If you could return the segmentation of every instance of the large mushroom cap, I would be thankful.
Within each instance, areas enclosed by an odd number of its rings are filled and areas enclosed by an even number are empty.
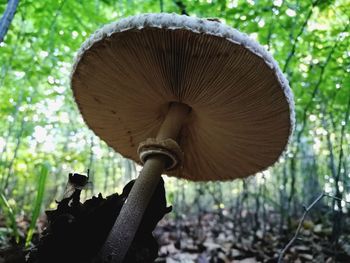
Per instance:
[[[259,45],[238,31],[218,22],[172,14],[146,14],[127,18],[105,26],[93,34],[83,45],[78,53],[72,75],[72,88],[76,101],[85,121],[90,128],[111,147],[124,156],[138,162],[137,148],[139,144],[147,139],[155,137],[171,102],[181,102],[190,106],[192,110],[179,136],[179,143],[185,155],[182,167],[167,174],[192,180],[227,180],[248,176],[265,169],[276,161],[285,148],[292,131],[294,121],[293,98],[287,82],[273,58]]]

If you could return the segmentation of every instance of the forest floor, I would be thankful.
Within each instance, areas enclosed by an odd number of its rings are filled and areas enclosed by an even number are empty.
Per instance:
[[[279,229],[277,221],[275,225],[271,221],[268,225],[253,229],[250,225],[249,218],[242,218],[240,228],[234,228],[233,219],[228,216],[220,216],[216,213],[206,213],[200,216],[186,217],[179,220],[172,219],[168,216],[163,219],[158,225],[154,233],[158,240],[160,246],[159,257],[156,262],[164,262],[168,263],[183,262],[188,262],[209,263],[220,262],[224,263],[231,262],[244,263],[267,262],[277,262],[281,250],[289,241],[293,236],[295,232],[287,231],[282,235],[278,233]],[[322,224],[315,224],[310,221],[305,221],[297,239],[291,248],[285,253],[283,262],[315,262],[320,263],[324,262],[328,263],[337,262],[350,262],[350,242],[348,233],[343,235],[337,247],[330,242],[331,228]]]
[[[270,221],[268,225],[262,226],[258,229],[253,229],[250,225],[251,223],[248,217],[242,217],[240,228],[235,228],[232,220],[228,215],[224,216],[217,213],[210,212],[204,213],[200,216],[182,216],[181,220],[173,218],[170,214],[160,221],[153,234],[159,242],[159,256],[155,262],[174,263],[178,262],[187,263],[195,262],[202,263],[223,263],[234,262],[238,263],[277,262],[278,257],[281,250],[295,233],[290,231],[283,236],[278,233],[278,229],[277,222],[274,228]],[[286,253],[283,262],[318,262],[316,263],[350,262],[350,249],[349,234],[345,232],[340,239],[339,245],[335,248],[330,241],[331,227],[320,224],[315,224],[310,221],[305,221],[299,237],[293,245]],[[9,248],[7,243],[7,249],[0,251],[0,263],[17,262],[16,260],[10,261],[4,261],[6,253],[18,254],[20,250],[13,247]],[[39,222],[41,229],[45,224],[44,217]],[[0,248],[6,247],[5,240],[1,240]],[[24,219],[22,223],[23,229],[28,222]],[[0,220],[2,231],[4,228],[4,221]],[[38,235],[33,239],[35,244],[38,240]]]
[[[189,213],[181,214],[175,212],[167,214],[158,224],[153,234],[159,244],[158,257],[155,262],[174,263],[178,262],[187,263],[195,262],[200,263],[226,263],[231,262],[246,263],[264,262],[268,263],[277,262],[281,251],[295,235],[299,217],[289,221],[289,229],[286,222],[281,223],[281,219],[278,213],[271,211],[266,211],[264,218],[260,218],[254,211],[243,210],[239,212],[222,209],[215,212],[201,212],[193,215]],[[312,219],[306,219],[303,223],[297,238],[283,256],[283,262],[303,263],[304,262],[331,263],[335,262],[350,263],[350,229],[344,228],[336,244],[332,241],[332,228],[331,221],[319,211],[318,216]],[[86,212],[84,207],[89,211],[96,211],[92,213],[87,213],[91,221],[83,221],[87,226],[77,223],[78,231],[74,234],[80,237],[86,235],[85,241],[90,235],[96,237],[102,230],[108,233],[110,228],[100,228],[95,234],[91,227],[113,225],[114,219],[106,225],[105,218],[110,218],[109,214],[119,208],[110,207],[110,204],[118,205],[124,193],[120,196],[104,199],[100,196],[91,199],[82,204],[77,201],[78,213]],[[11,242],[11,229],[6,228],[6,218],[0,214],[0,263],[11,263],[24,262],[24,254],[23,246],[15,246],[13,240]],[[165,207],[165,199],[160,203],[158,197],[165,194],[161,191],[151,203],[155,206],[148,206],[150,214],[145,212],[143,229],[146,229],[146,224],[155,221],[154,226],[165,213],[157,215],[161,203]],[[21,239],[23,242],[30,223],[29,218],[22,216],[16,220]],[[37,231],[32,240],[33,247],[39,243],[39,233],[47,226],[46,217],[42,215],[37,222]],[[64,217],[57,215],[61,219],[67,218],[67,214],[72,207],[68,207],[68,201],[73,197],[69,197],[58,205],[63,212]],[[350,225],[350,216],[344,214],[343,226]],[[148,244],[140,244],[134,248],[136,252],[145,247],[151,249]],[[104,238],[94,246],[97,250],[104,241]],[[64,234],[66,240],[72,229]],[[69,242],[63,241],[68,247],[72,247]],[[86,247],[82,242],[83,247],[78,251],[84,251]],[[49,212],[52,218],[54,212]],[[98,218],[92,215],[99,214]],[[147,215],[151,217],[146,221]],[[105,206],[99,206],[104,202]],[[155,254],[158,246],[155,246]]]

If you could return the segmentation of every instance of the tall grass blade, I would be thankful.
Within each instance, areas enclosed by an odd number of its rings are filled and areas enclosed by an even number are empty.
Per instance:
[[[5,196],[1,193],[0,194],[0,205],[7,219],[8,218],[10,221],[10,223],[13,234],[15,238],[16,243],[19,243],[19,234],[17,225],[16,221],[16,217],[14,213]]]
[[[41,207],[44,199],[44,194],[47,176],[49,172],[49,165],[47,164],[42,164],[40,168],[38,183],[37,194],[36,200],[33,209],[31,221],[27,235],[25,243],[26,248],[28,248],[30,244],[34,231],[36,224],[36,222],[39,216],[41,211]]]

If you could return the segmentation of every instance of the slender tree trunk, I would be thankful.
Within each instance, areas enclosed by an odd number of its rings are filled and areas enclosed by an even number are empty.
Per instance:
[[[279,190],[280,194],[280,217],[279,228],[279,232],[282,236],[283,232],[283,228],[285,224],[286,216],[287,213],[289,213],[289,200],[287,200],[287,185],[288,181],[287,170],[287,161],[285,161],[283,165],[283,169],[282,188],[281,186]]]
[[[163,12],[164,10],[164,4],[163,0],[160,0],[160,12]]]
[[[117,188],[119,186],[120,180],[117,180],[117,171],[116,167],[118,166],[119,168],[119,165],[115,163],[113,158],[111,158],[112,170],[113,186],[115,188]],[[115,191],[114,188],[113,191]]]
[[[20,0],[9,0],[7,6],[7,7],[3,15],[0,20],[0,43],[3,42],[3,41],[13,19],[16,12],[19,1]]]
[[[265,236],[266,232],[266,228],[268,220],[267,218],[266,203],[266,191],[267,193],[266,184],[266,179],[264,174],[263,174],[262,195],[263,195],[262,210],[262,214],[263,232],[263,236]]]
[[[344,123],[341,127],[341,132],[339,146],[339,153],[337,170],[335,173],[335,196],[337,200],[333,200],[333,217],[334,217],[332,233],[332,239],[337,245],[339,237],[342,231],[343,225],[343,214],[341,201],[343,194],[340,190],[339,185],[340,180],[342,171],[341,170],[342,163],[343,159],[343,147],[345,132],[345,127],[347,127],[349,121],[350,109],[350,96],[349,96],[347,105],[347,109],[345,113],[344,119]],[[338,211],[335,210],[335,204],[337,205],[338,209]]]
[[[186,9],[186,5],[180,0],[173,0],[175,4],[176,4],[179,9],[181,14],[183,15],[187,15],[187,16],[189,15]]]
[[[233,219],[233,225],[234,223],[233,232],[233,236],[237,236],[239,228],[239,217],[240,209],[241,199],[241,195],[239,194],[237,194],[234,199],[235,200],[235,204],[232,209]]]
[[[238,217],[239,230],[241,235],[244,233],[244,229],[242,228],[243,216],[243,212],[244,206],[246,203],[247,211],[249,206],[248,201],[248,187],[247,183],[245,179],[244,180],[243,178],[242,183],[243,188],[241,196],[242,195],[240,202],[240,206],[238,212],[239,219]]]
[[[223,203],[223,199],[222,192],[221,184],[217,183],[217,184],[212,185],[212,188],[208,185],[205,186],[205,190],[210,194],[216,207],[221,221],[223,220],[223,216],[221,204]],[[204,194],[202,189],[201,195],[205,195]]]
[[[59,158],[56,157],[55,159],[55,163],[56,163],[58,167],[54,174],[53,175],[55,179],[55,184],[51,190],[50,190],[48,195],[47,202],[45,205],[45,207],[50,204],[55,202],[57,199],[59,192],[62,189],[61,184],[61,178],[65,178],[65,181],[67,177],[62,177],[62,170],[63,172],[62,164],[60,164],[60,162]],[[64,153],[68,151],[68,148],[69,140],[65,140],[65,142],[63,146],[62,151]],[[69,135],[72,130],[68,128],[65,134],[65,138],[70,138],[70,136]],[[60,195],[63,196],[63,193]]]
[[[13,119],[13,121],[8,123],[8,128],[5,140],[5,145],[3,149],[0,153],[0,162],[1,164],[4,160],[4,158],[6,159],[7,148],[9,144],[11,136],[12,138],[13,136],[13,130],[15,126],[14,124],[15,124],[18,118],[19,109],[22,104],[23,100],[23,92],[21,91],[17,102],[15,107],[11,115]]]
[[[202,184],[198,184],[196,187],[196,196],[194,200],[194,204],[197,208],[198,210],[197,214],[198,226],[200,226],[201,219],[203,212],[203,208],[201,204],[201,198],[203,195],[203,188]]]
[[[255,188],[258,188],[258,192],[259,193],[255,194],[255,202],[254,219],[254,224],[253,229],[255,233],[259,230],[261,225],[260,224],[259,215],[260,217],[260,212],[261,202],[260,198],[262,195],[262,185],[257,183],[257,179],[255,177]],[[258,236],[256,235],[253,237],[255,238]]]
[[[93,150],[93,149],[95,145],[94,141],[94,137],[92,135],[90,138],[90,154],[88,163],[87,167],[89,171],[89,181],[93,182],[92,183],[91,188],[91,195],[93,195],[94,191],[94,162],[95,156]],[[84,192],[87,194],[87,191]]]
[[[296,170],[297,172],[296,162],[297,154],[290,159],[290,175],[291,179],[290,184],[290,192],[288,200],[288,213],[294,215],[296,211],[295,212],[295,207],[294,205],[292,209],[292,203],[294,199],[294,203],[295,205],[296,187]],[[291,218],[289,215],[288,220],[288,227],[291,227]]]
[[[110,174],[109,173],[110,169],[109,165],[110,166],[108,161],[106,161],[104,165],[104,171],[103,178],[104,176],[103,180],[104,180],[103,192],[106,193],[108,188],[108,183]]]
[[[23,117],[21,124],[20,129],[17,134],[17,138],[16,145],[15,147],[13,156],[10,161],[7,167],[7,174],[5,178],[3,187],[1,188],[9,192],[10,190],[9,188],[8,190],[9,181],[11,180],[9,180],[13,172],[13,165],[17,157],[18,153],[18,151],[22,142],[22,135],[26,124],[24,119]]]

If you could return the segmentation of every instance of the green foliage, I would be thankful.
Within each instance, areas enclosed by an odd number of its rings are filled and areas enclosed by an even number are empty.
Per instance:
[[[16,217],[12,209],[5,196],[1,193],[0,194],[0,206],[1,208],[4,212],[6,217],[9,221],[10,228],[11,228],[13,233],[12,233],[15,238],[15,240],[18,244],[19,240],[19,234],[16,221]]]
[[[35,229],[37,220],[40,216],[41,210],[43,204],[45,189],[46,182],[50,169],[50,165],[48,164],[42,164],[38,170],[38,177],[37,194],[33,209],[30,225],[27,234],[25,245],[27,247],[29,246]]]

